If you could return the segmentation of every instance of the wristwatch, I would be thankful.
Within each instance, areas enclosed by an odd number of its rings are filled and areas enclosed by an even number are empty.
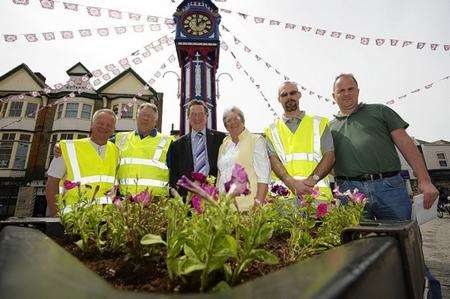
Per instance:
[[[310,177],[317,183],[319,180],[320,182],[320,176],[316,174],[314,174]]]

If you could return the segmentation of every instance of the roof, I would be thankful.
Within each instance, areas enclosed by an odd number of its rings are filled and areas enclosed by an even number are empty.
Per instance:
[[[437,145],[450,145],[450,142],[445,140],[441,140],[443,139],[439,140],[436,141],[430,143],[432,144]]]
[[[0,81],[2,81],[7,78],[21,69],[24,69],[30,76],[41,88],[45,88],[48,87],[42,79],[37,75],[24,63],[23,63],[19,65],[6,73],[4,75],[0,76]]]
[[[66,72],[69,76],[72,75],[87,75],[90,77],[92,77],[92,75],[90,71],[80,62],[77,63],[66,71]]]
[[[140,76],[131,68],[127,68],[127,69],[102,86],[98,89],[97,90],[98,93],[102,93],[105,89],[112,85],[123,77],[130,73],[144,85],[145,85],[149,86],[149,91],[156,96],[157,94],[157,92],[150,86],[148,84],[144,79]]]

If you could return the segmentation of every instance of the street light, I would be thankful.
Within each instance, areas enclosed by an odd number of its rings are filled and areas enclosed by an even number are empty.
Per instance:
[[[220,98],[219,87],[219,78],[223,75],[227,75],[231,80],[232,82],[233,80],[232,76],[228,73],[224,73],[226,72],[222,73],[221,73],[217,76],[216,81],[216,98],[218,99]]]
[[[163,79],[165,75],[169,73],[175,74],[177,78],[178,87],[177,92],[177,98],[180,98],[180,94],[181,82],[180,76],[174,71],[166,71],[163,75]]]

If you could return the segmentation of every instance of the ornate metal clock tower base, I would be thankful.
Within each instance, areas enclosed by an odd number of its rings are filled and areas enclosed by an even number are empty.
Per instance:
[[[174,17],[176,24],[176,35],[175,42],[181,73],[180,102],[180,134],[182,135],[190,131],[186,108],[189,101],[194,99],[204,101],[209,109],[208,128],[216,129],[217,125],[215,79],[219,61],[219,51],[220,47],[219,32],[220,15],[218,13],[218,8],[209,0],[200,0],[194,1],[184,0],[177,8]]]

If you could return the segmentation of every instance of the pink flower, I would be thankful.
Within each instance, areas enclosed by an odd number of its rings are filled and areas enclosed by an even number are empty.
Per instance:
[[[328,207],[326,203],[320,203],[317,208],[316,216],[317,218],[321,218],[326,215],[328,211]]]
[[[247,174],[245,170],[241,165],[237,164],[235,164],[233,169],[232,171],[232,175],[229,181],[224,184],[225,191],[226,191],[228,196],[234,197],[242,195],[246,195],[250,194],[249,186],[249,182]]]
[[[339,187],[337,184],[336,187],[332,190],[334,191],[332,191],[335,196],[341,196],[342,194],[339,189]]]
[[[216,187],[205,183],[200,185],[201,189],[202,189],[215,200],[217,200],[219,195],[219,193]]]
[[[137,194],[131,198],[131,201],[134,202],[138,203],[140,202],[144,204],[145,205],[147,205],[150,201],[151,200],[150,195],[148,191],[148,189],[145,190]]]
[[[206,178],[207,178],[203,173],[193,172],[192,175],[192,179],[195,181],[202,183],[206,183]]]
[[[112,200],[113,204],[117,207],[120,207],[121,205],[121,198],[119,196],[115,196],[117,197],[114,197],[113,202]]]
[[[352,197],[353,197],[352,200],[357,203],[361,203],[365,202],[366,197],[364,193],[360,192],[355,192],[357,193],[354,193]]]
[[[208,193],[203,189],[202,189],[200,185],[195,183],[190,180],[184,175],[178,180],[177,185],[178,185],[192,192],[197,194],[203,198],[207,199],[208,200],[213,203],[216,203],[213,197],[213,196]],[[213,192],[212,189],[211,192]]]
[[[201,197],[199,195],[195,194],[191,199],[192,205],[194,209],[197,213],[197,214],[201,214],[203,211],[201,204],[202,202]]]
[[[64,189],[69,190],[74,189],[72,188],[78,187],[80,186],[80,182],[74,182],[67,180],[65,180],[63,186],[64,184]]]
[[[311,196],[315,199],[316,199],[320,196],[320,192],[319,187],[315,186],[317,187],[314,187],[311,193]]]

